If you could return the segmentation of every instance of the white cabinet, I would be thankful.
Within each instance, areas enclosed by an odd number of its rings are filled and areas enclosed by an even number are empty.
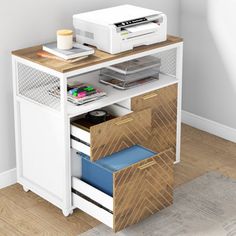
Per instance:
[[[182,56],[183,44],[180,38],[170,36],[166,42],[154,45],[140,47],[135,50],[116,55],[111,55],[98,51],[90,58],[71,64],[54,60],[40,58],[36,54],[40,47],[19,50],[14,52],[12,57],[14,93],[15,125],[17,164],[17,181],[24,186],[60,208],[66,217],[73,212],[74,207],[77,207],[112,227],[113,221],[112,214],[72,192],[72,187],[86,195],[93,200],[101,202],[105,199],[106,208],[112,211],[112,198],[78,180],[81,174],[81,164],[74,149],[89,154],[91,153],[91,140],[90,133],[80,129],[70,124],[79,116],[93,110],[117,104],[120,108],[118,113],[122,116],[132,115],[131,106],[131,98],[176,84],[178,89],[177,108],[176,162],[180,161],[180,140],[182,69]],[[160,79],[128,90],[122,91],[99,83],[99,69],[112,65],[148,55],[154,55],[160,58],[162,62]],[[99,100],[79,106],[75,106],[67,101],[67,84],[69,80],[76,80],[93,84],[106,92],[107,96]],[[55,86],[60,87],[60,96],[55,97],[50,95],[48,91]],[[83,141],[74,140],[71,135]]]

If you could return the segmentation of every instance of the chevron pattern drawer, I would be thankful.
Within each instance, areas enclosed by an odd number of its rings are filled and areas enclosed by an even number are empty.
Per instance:
[[[103,192],[83,181],[74,177],[72,182],[73,192],[73,205],[87,212],[91,210],[90,214],[94,217],[113,229],[115,233],[129,226],[137,223],[151,215],[169,206],[173,203],[173,161],[175,158],[175,154],[173,149],[169,149],[162,152],[113,173],[113,197]]]
[[[152,113],[152,132],[151,139],[147,142],[146,147],[149,147],[152,151],[160,152],[171,147],[175,149],[176,147],[176,136],[177,114],[177,83],[152,92],[132,98],[131,103],[131,109],[136,112],[136,111],[140,111],[144,109],[150,108]]]
[[[129,111],[127,115],[121,110],[125,108],[118,107],[118,113],[116,110],[116,118],[107,121],[100,124],[94,125],[88,128],[89,129],[84,129],[76,120],[72,122],[71,127],[71,133],[73,137],[71,140],[71,144],[73,148],[90,156],[90,160],[95,161],[119,151],[125,148],[130,147],[136,144],[142,145],[148,142],[151,137],[151,109],[146,109],[141,111],[133,112]]]

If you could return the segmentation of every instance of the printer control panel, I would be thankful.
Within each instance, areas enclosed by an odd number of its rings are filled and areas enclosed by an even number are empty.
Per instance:
[[[141,17],[143,18],[139,18],[130,20],[117,23],[113,24],[117,27],[126,27],[130,25],[138,24],[139,23],[148,21],[149,20],[145,17]]]

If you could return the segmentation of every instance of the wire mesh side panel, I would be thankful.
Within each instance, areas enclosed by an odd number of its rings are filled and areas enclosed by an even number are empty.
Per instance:
[[[52,92],[60,89],[60,79],[56,77],[46,73],[38,70],[26,65],[21,63],[17,63],[17,70],[18,74],[17,89],[18,94],[26,98],[51,108],[55,110],[60,110],[60,94],[58,93]]]
[[[155,56],[161,59],[161,69],[160,67],[161,72],[169,75],[176,76],[176,64],[177,50],[176,48],[172,48],[174,49],[166,50],[164,51],[156,54]]]

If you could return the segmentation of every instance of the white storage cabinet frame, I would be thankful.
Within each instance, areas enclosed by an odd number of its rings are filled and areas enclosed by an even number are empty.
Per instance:
[[[15,134],[16,138],[17,174],[17,182],[23,185],[25,191],[31,190],[43,198],[60,208],[66,217],[73,212],[74,207],[72,201],[72,185],[70,127],[71,119],[76,117],[89,111],[117,103],[121,104],[133,97],[174,84],[178,84],[177,129],[176,163],[180,161],[181,112],[182,82],[182,68],[183,46],[183,42],[179,42],[170,45],[138,53],[68,72],[62,73],[14,55],[12,57],[13,80],[14,90]],[[174,52],[174,58],[169,58],[170,62],[175,71],[175,75],[166,73],[160,75],[160,80],[131,89],[122,91],[101,84],[97,85],[108,92],[108,96],[96,101],[80,106],[75,106],[67,101],[67,81],[74,77],[78,80],[84,76],[89,77],[87,73],[99,70],[99,69],[137,58],[150,55],[167,53]],[[32,80],[37,78],[55,82],[60,88],[60,97],[56,98],[56,101],[52,101],[53,106],[47,100],[49,95],[45,93],[47,82],[42,85],[44,91],[36,90],[41,88],[41,84],[36,82],[29,88],[27,79]],[[92,215],[92,210],[87,206],[81,205],[81,209]],[[92,82],[98,83],[98,77],[87,79]],[[168,57],[167,61],[163,60],[164,66],[168,68]]]

